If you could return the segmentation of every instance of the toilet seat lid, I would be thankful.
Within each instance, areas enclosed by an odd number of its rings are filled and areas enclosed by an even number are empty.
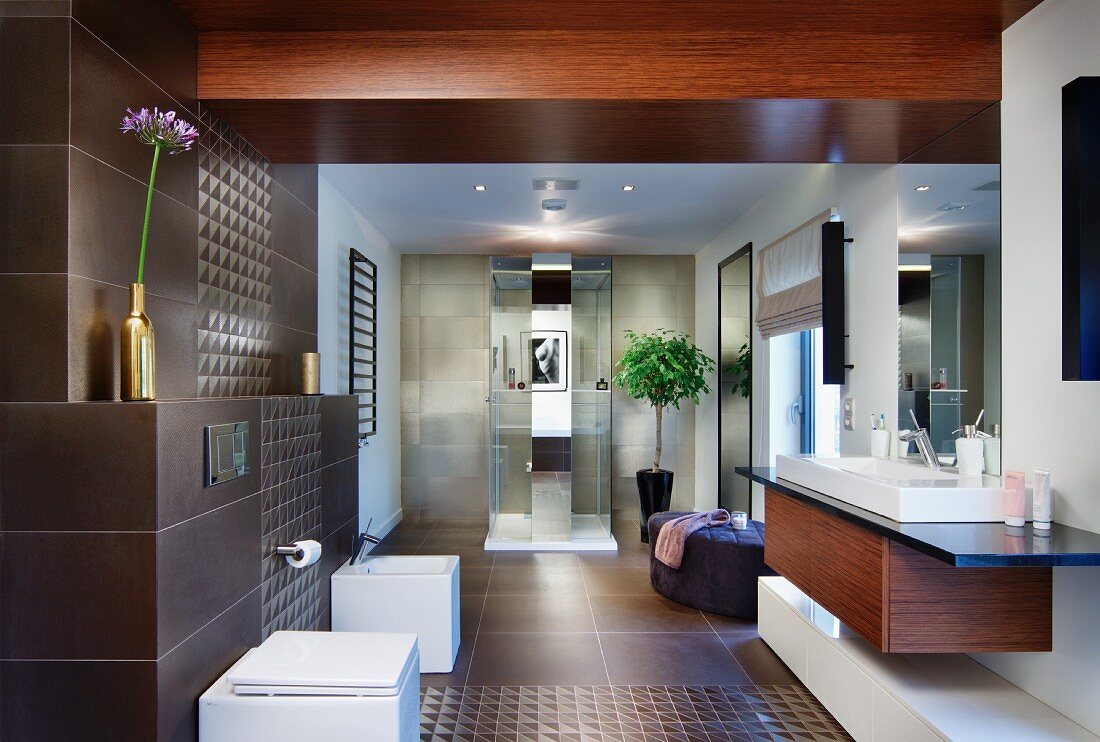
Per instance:
[[[367,695],[386,695],[398,692],[418,657],[416,635],[404,633],[282,631],[274,633],[262,644],[250,652],[225,676],[238,694]]]

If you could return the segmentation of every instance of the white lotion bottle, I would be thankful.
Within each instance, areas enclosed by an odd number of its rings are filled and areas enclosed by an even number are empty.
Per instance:
[[[992,427],[992,437],[982,439],[983,443],[985,464],[985,473],[990,475],[999,476],[1001,472],[1001,448],[1000,425],[995,423]]]
[[[1033,528],[1037,530],[1050,530],[1052,522],[1053,508],[1051,474],[1048,470],[1035,469],[1033,473]]]
[[[980,476],[985,468],[984,453],[984,443],[982,439],[978,438],[976,426],[967,424],[963,429],[963,437],[958,438],[955,443],[957,457],[956,462],[959,473],[963,476]]]

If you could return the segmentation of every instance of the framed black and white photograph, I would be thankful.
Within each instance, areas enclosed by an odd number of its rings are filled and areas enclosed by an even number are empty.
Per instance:
[[[565,391],[567,387],[567,333],[563,331],[532,331],[530,337],[531,391]]]

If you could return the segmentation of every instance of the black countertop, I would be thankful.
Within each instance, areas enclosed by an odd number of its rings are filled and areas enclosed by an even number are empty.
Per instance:
[[[787,495],[949,564],[958,567],[1055,566],[1100,566],[1100,534],[1056,523],[1047,531],[1033,529],[1030,523],[1023,527],[1012,527],[999,523],[900,523],[783,479],[777,478],[774,467],[737,467],[737,473],[778,492]]]

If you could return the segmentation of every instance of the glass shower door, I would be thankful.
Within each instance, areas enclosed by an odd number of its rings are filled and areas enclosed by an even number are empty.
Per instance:
[[[490,258],[490,265],[490,450],[490,539],[505,541],[530,541],[532,534],[532,479],[529,463],[532,459],[531,396],[522,350],[531,330],[531,258]]]
[[[611,403],[610,380],[612,375],[611,336],[611,259],[607,257],[577,257],[573,257],[571,285],[572,325],[576,355],[572,404],[572,463],[573,497],[572,540],[577,541],[611,538]]]

